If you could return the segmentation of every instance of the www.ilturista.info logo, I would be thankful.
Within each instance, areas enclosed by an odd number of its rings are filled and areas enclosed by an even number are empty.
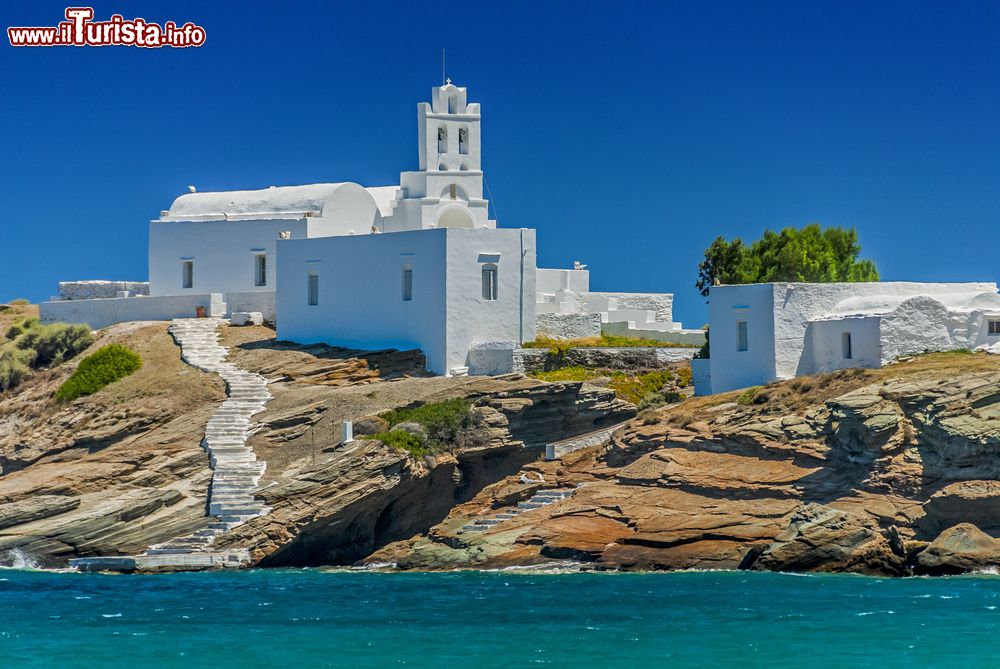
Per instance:
[[[56,27],[8,27],[7,32],[12,47],[91,46],[134,46],[148,48],[171,47],[198,47],[205,43],[206,36],[205,29],[189,22],[181,26],[170,20],[161,26],[141,18],[126,20],[122,15],[114,14],[106,21],[93,21],[94,9],[89,7],[70,7],[65,10],[66,21],[61,21]]]

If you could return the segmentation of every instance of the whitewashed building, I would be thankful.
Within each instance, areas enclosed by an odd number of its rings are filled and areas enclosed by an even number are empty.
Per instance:
[[[941,283],[875,282],[867,283],[777,283],[712,287],[710,294],[710,359],[692,361],[697,394],[717,393],[793,377],[854,367],[876,368],[908,355],[932,351],[986,348],[1000,352],[1000,297],[996,283]]]
[[[77,282],[61,284],[59,297],[40,305],[42,320],[86,323],[97,328],[123,321],[256,312],[276,324],[278,338],[305,343],[321,342],[361,349],[422,348],[430,370],[440,373],[465,373],[471,348],[486,345],[510,350],[536,337],[536,314],[545,319],[546,335],[563,338],[601,334],[601,329],[617,325],[632,334],[644,331],[655,337],[684,335],[672,320],[672,295],[589,292],[589,274],[582,266],[571,270],[537,270],[534,229],[498,229],[483,190],[480,104],[468,102],[466,89],[447,83],[432,90],[431,103],[418,103],[418,170],[401,172],[399,185],[368,187],[346,182],[219,192],[192,192],[181,195],[149,225],[149,284],[118,282]]]

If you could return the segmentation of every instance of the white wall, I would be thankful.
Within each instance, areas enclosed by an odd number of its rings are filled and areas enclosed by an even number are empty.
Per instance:
[[[557,313],[536,313],[536,331],[538,336],[553,339],[574,339],[594,337],[599,337],[602,332],[601,314],[573,313],[569,314]]]
[[[589,292],[589,270],[538,268],[537,273],[537,294],[542,295],[553,295],[561,291],[569,290],[579,294]]]
[[[191,294],[185,295],[80,300],[73,300],[46,302],[39,305],[40,319],[44,322],[85,323],[93,329],[98,329],[122,322],[152,320],[169,320],[175,318],[192,318],[196,316],[196,306],[204,306],[208,315],[223,316],[225,309],[222,294]]]
[[[276,245],[280,231],[290,231],[293,239],[307,237],[307,218],[295,220],[176,221],[166,220],[151,222],[149,232],[149,270],[151,295],[179,295],[212,292],[241,292],[274,291],[277,266]],[[267,255],[267,286],[255,286],[255,254],[262,251]],[[193,286],[186,289],[182,287],[182,263],[185,258],[193,261]]]
[[[447,229],[447,338],[446,369],[468,366],[468,353],[473,344],[500,340],[521,342],[535,340],[536,326],[534,305],[536,289],[536,260],[535,231],[530,229],[487,229],[471,230]],[[496,301],[483,301],[482,296],[482,270],[484,263],[496,263],[498,268],[498,292]]]
[[[880,326],[881,318],[877,316],[859,317],[812,322],[807,328],[802,356],[804,364],[800,366],[800,374],[812,374],[856,367],[869,368],[877,368],[881,366],[881,341]],[[844,358],[844,336],[847,332],[851,336],[851,359]]]
[[[233,292],[224,294],[224,300],[227,306],[227,313],[240,312],[260,312],[265,320],[274,322],[276,318],[275,301],[275,291],[257,291],[255,292]]]
[[[306,343],[320,342],[360,349],[421,348],[427,357],[428,370],[447,374],[452,368],[468,366],[470,346],[486,341],[534,339],[535,325],[533,312],[535,251],[533,231],[432,229],[376,235],[283,241],[278,244],[277,336],[282,339]],[[482,262],[495,262],[498,267],[498,300],[482,300]],[[307,305],[307,276],[312,271],[319,276],[319,306]],[[412,301],[402,300],[402,274],[405,266],[413,270]],[[522,239],[524,250],[522,286]]]
[[[771,284],[712,287],[709,306],[710,315],[711,381],[712,392],[717,393],[760,384],[775,379],[775,348],[774,290]],[[737,351],[737,322],[743,320],[748,322],[748,351]]]
[[[359,349],[423,349],[430,370],[446,372],[445,335],[446,290],[445,278],[446,240],[445,229],[360,236],[283,240],[278,244],[278,280],[276,298],[277,338],[302,343],[325,343]],[[308,275],[314,272],[319,276],[319,305],[312,306],[307,303]],[[413,270],[412,302],[402,300],[402,272],[405,265]]]

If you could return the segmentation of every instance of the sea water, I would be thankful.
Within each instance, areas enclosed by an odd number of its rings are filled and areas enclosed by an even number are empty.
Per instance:
[[[885,579],[854,576],[711,572],[636,574],[497,572],[394,574],[312,570],[255,571],[138,576],[7,570],[0,572],[0,666],[7,667],[360,667],[665,667],[947,667],[1000,667],[1000,577]]]

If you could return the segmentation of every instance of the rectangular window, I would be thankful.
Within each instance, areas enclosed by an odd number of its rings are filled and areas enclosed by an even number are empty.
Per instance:
[[[988,322],[988,334],[991,336],[1000,336],[1000,319],[990,319]]]
[[[182,288],[193,288],[193,261],[182,261]]]
[[[412,301],[412,286],[413,272],[411,268],[404,268],[402,275],[402,299],[405,301]]]
[[[255,260],[255,286],[261,287],[267,285],[266,262],[266,254],[257,254],[254,256]]]
[[[494,301],[498,299],[498,285],[497,287],[498,273],[497,266],[494,264],[483,265],[482,272],[482,299],[489,301]]]
[[[843,357],[845,360],[849,360],[853,358],[852,351],[852,336],[850,332],[844,332],[842,335],[842,345]]]
[[[310,273],[308,276],[308,305],[313,306],[318,305],[319,295],[319,281],[318,274],[314,273]]]
[[[747,321],[737,321],[737,351],[743,352],[748,350],[748,325]]]

